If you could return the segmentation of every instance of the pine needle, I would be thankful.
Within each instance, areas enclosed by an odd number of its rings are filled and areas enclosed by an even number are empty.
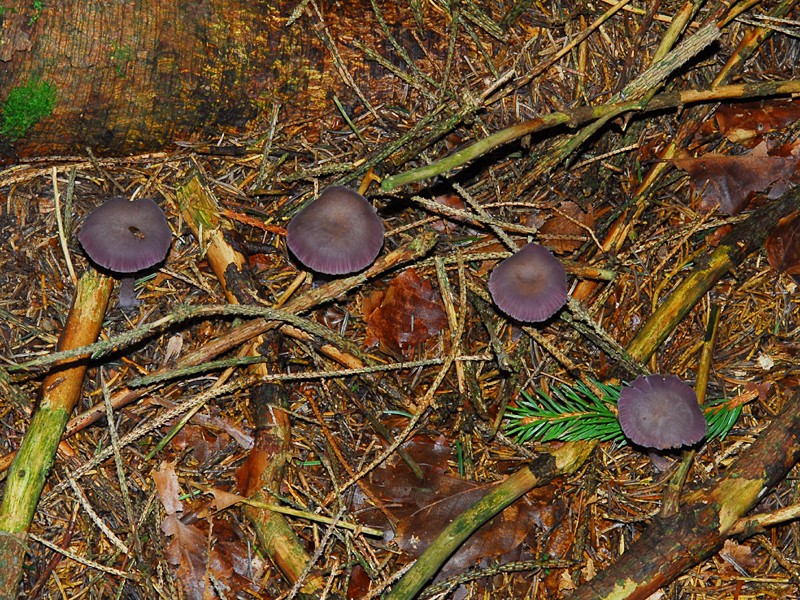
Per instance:
[[[549,395],[541,390],[535,390],[533,395],[523,391],[517,405],[508,409],[506,431],[508,435],[515,437],[519,444],[534,440],[535,442],[593,440],[627,443],[618,421],[616,408],[621,386],[596,382],[594,384],[601,392],[600,397],[583,382],[577,382],[573,385],[557,385],[552,387]],[[704,409],[707,425],[706,439],[724,438],[735,424],[741,413],[741,405],[732,406],[724,399],[709,404]]]

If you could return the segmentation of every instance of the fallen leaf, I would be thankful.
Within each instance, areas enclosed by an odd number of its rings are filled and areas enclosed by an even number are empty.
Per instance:
[[[421,506],[415,511],[405,514],[397,526],[395,541],[399,548],[414,558],[418,558],[445,527],[495,486],[479,484],[447,476],[442,476],[433,482],[433,488],[419,490],[417,501]],[[476,531],[441,568],[440,577],[444,578],[472,567],[484,560],[500,556],[520,546],[533,523],[530,515],[525,514],[525,501],[511,505]]]
[[[359,600],[367,597],[370,589],[371,581],[367,572],[361,565],[356,564],[351,571],[346,593],[347,600]]]
[[[165,551],[168,562],[177,568],[177,575],[182,585],[185,597],[195,600],[203,600],[207,582],[206,573],[207,560],[206,553],[206,537],[192,525],[184,525],[175,514],[166,517],[162,524],[162,531],[171,539]]]
[[[243,496],[216,488],[206,490],[212,494],[214,498],[210,505],[215,511],[220,511],[247,499]]]
[[[256,582],[262,578],[266,565],[252,549],[247,540],[240,533],[237,527],[225,519],[215,519],[211,531],[213,542],[210,554],[209,569],[219,584],[227,588],[230,593],[225,596],[229,598],[240,597],[259,597]]]
[[[165,558],[175,569],[175,574],[183,589],[184,597],[193,600],[217,597],[212,591],[207,573],[213,574],[217,586],[222,590],[237,591],[251,588],[255,591],[256,585],[251,577],[260,578],[265,566],[249,549],[246,540],[241,539],[236,530],[225,520],[219,518],[213,522],[198,519],[199,513],[181,514],[185,510],[180,499],[180,487],[173,463],[163,462],[152,474],[156,485],[158,496],[167,515],[162,522],[161,529],[170,539],[165,549]],[[211,506],[220,510],[241,500],[241,496],[212,488],[214,499]],[[207,514],[207,508],[199,512]]]
[[[766,102],[762,101],[721,105],[717,110],[715,116],[719,131],[731,142],[740,143],[759,138],[771,131],[782,128],[800,119],[800,102],[781,99],[773,99]]]
[[[596,575],[596,571],[592,557],[587,557],[584,567],[581,570],[581,572],[585,581],[589,581],[593,579]]]
[[[164,354],[161,365],[163,367],[168,364],[172,364],[177,357],[180,356],[184,340],[182,334],[176,334],[171,336],[167,342],[166,348]]]
[[[715,248],[722,242],[732,229],[732,225],[723,225],[715,229],[705,236],[704,241],[707,246],[711,248]]]
[[[726,539],[723,546],[718,555],[725,560],[730,565],[727,570],[731,572],[735,571],[746,577],[750,576],[749,570],[757,566],[758,560],[753,555],[750,547],[736,542],[731,539]]]
[[[418,345],[437,335],[447,322],[441,299],[428,280],[421,279],[412,267],[406,270],[390,281],[388,287],[384,290],[374,292],[363,301],[363,311],[367,324],[366,347],[380,345],[382,350],[400,359],[409,359]]]
[[[183,506],[180,500],[180,488],[177,475],[174,469],[175,463],[165,461],[160,464],[158,469],[154,470],[152,474],[157,490],[160,501],[167,515],[173,515],[183,510]]]
[[[190,423],[182,427],[178,433],[174,436],[170,442],[170,448],[180,453],[187,453],[200,464],[204,464],[212,455],[219,452],[225,447],[228,440],[223,438],[228,437],[223,434],[219,436],[212,434],[207,427]]]
[[[673,161],[676,167],[688,172],[694,193],[699,195],[699,210],[709,211],[717,207],[722,211],[730,215],[736,214],[746,207],[753,194],[764,191],[776,184],[786,187],[798,166],[798,159],[794,157],[782,157],[768,156],[765,143],[745,154],[733,156],[717,154],[707,154],[699,158],[683,157],[678,158]]]
[[[748,382],[745,385],[745,390],[748,392],[756,392],[759,400],[759,402],[765,402],[767,395],[773,386],[773,382],[767,381],[762,383]],[[772,360],[770,357],[770,361]]]
[[[171,538],[165,552],[168,562],[177,568],[177,575],[182,584],[186,597],[195,600],[202,600],[206,584],[206,539],[193,525],[186,526],[177,515],[184,510],[179,498],[180,490],[177,475],[172,462],[162,462],[152,475],[156,485],[158,496],[167,515],[162,522],[161,528],[165,535]]]
[[[433,198],[434,202],[448,207],[463,210],[465,209],[465,203],[460,197],[454,194],[445,194]],[[458,225],[453,218],[442,218],[431,223],[431,227],[436,231],[440,233],[449,233],[455,230],[458,226]]]
[[[539,233],[544,241],[545,245],[556,253],[561,254],[577,250],[588,238],[588,231],[581,224],[591,229],[594,225],[594,217],[591,205],[588,212],[584,212],[579,205],[571,201],[564,201],[559,204],[553,214],[539,229]]]
[[[374,470],[368,483],[397,519],[394,531],[385,520],[380,524],[374,523],[379,511],[371,511],[372,525],[384,528],[399,548],[412,558],[417,558],[449,523],[493,488],[495,484],[482,484],[461,479],[448,474],[447,467],[452,451],[446,444],[444,438],[433,439],[417,436],[403,447],[423,469],[424,479],[420,482],[403,461],[393,460],[387,465]],[[440,570],[438,580],[472,567],[487,559],[499,557],[518,548],[538,523],[540,515],[526,497],[511,505],[484,525],[465,542]],[[360,506],[367,507],[367,498],[358,500]],[[360,512],[360,520],[370,516]]]
[[[558,590],[559,593],[567,591],[571,591],[576,589],[576,586],[573,581],[568,571],[565,570],[561,572],[559,581]]]
[[[797,211],[780,220],[775,228],[766,240],[765,245],[769,264],[778,272],[784,272],[793,276],[800,284],[800,245],[800,211]]]

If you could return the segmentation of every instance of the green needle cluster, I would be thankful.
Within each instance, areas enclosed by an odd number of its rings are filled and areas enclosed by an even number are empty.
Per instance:
[[[532,441],[568,441],[589,440],[627,442],[617,418],[616,405],[622,386],[591,381],[594,388],[580,381],[572,385],[561,384],[552,386],[548,394],[538,389],[531,394],[523,391],[517,405],[508,409],[506,416],[506,433],[521,443]],[[736,422],[741,412],[742,406],[730,406],[726,400],[720,400],[703,407],[707,425],[706,439],[724,438]]]

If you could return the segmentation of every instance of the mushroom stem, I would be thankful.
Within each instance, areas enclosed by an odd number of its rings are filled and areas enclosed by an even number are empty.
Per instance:
[[[136,278],[132,276],[121,277],[118,293],[118,306],[123,309],[126,309],[138,307],[140,303],[135,291],[135,284]]]

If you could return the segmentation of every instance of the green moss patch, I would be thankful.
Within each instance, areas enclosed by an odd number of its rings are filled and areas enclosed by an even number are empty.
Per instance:
[[[51,114],[56,102],[57,95],[55,86],[45,81],[37,80],[31,80],[26,83],[11,89],[2,105],[2,117],[0,121],[0,135],[13,141],[23,137],[30,127]]]

